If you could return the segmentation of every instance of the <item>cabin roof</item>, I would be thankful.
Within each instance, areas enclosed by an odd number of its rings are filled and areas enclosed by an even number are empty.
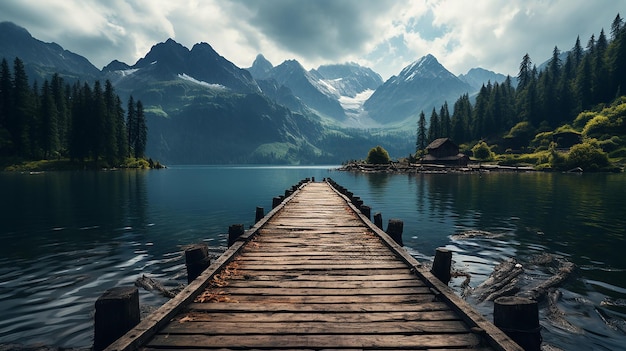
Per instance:
[[[438,138],[431,142],[426,148],[427,150],[430,149],[436,149],[440,147],[446,143],[447,142],[449,142],[455,145],[449,138]]]

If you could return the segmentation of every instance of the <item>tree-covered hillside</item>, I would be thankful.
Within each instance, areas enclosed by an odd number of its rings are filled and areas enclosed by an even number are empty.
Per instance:
[[[418,120],[416,150],[420,150],[432,140],[441,137],[449,137],[459,144],[464,144],[466,151],[480,141],[486,141],[496,153],[529,153],[548,150],[551,142],[555,142],[554,148],[560,148],[557,136],[559,132],[570,131],[581,135],[581,142],[586,141],[598,146],[612,157],[620,157],[626,149],[626,118],[623,95],[626,95],[626,28],[619,13],[611,25],[610,38],[602,29],[597,38],[593,34],[584,49],[578,37],[573,47],[568,53],[564,62],[560,58],[561,51],[555,47],[545,69],[539,71],[527,53],[520,63],[517,87],[513,86],[510,78],[500,84],[484,84],[472,105],[469,95],[462,95],[454,104],[451,114],[446,103],[439,111],[432,109],[428,131],[424,122],[425,116]]]
[[[22,61],[15,57],[12,72],[6,59],[2,60],[0,71],[0,157],[6,160],[18,161],[27,160],[45,160],[66,158],[81,164],[91,160],[96,167],[117,167],[123,164],[128,157],[140,158],[144,156],[147,139],[145,114],[140,100],[136,102],[131,98],[128,103],[128,116],[124,110],[122,103],[110,82],[106,80],[104,87],[98,80],[91,86],[86,83],[66,84],[58,74],[53,75],[50,81],[45,79],[40,87],[37,82],[30,86]]]

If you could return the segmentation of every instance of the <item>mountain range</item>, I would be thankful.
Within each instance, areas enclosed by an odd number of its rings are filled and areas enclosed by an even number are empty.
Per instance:
[[[171,39],[153,46],[147,54],[132,65],[114,60],[100,71],[84,57],[66,50],[54,43],[45,43],[32,37],[27,30],[12,23],[4,22],[0,24],[0,56],[10,61],[17,56],[24,62],[31,80],[41,80],[56,72],[68,81],[110,79],[121,98],[126,99],[131,95],[143,102],[148,120],[148,137],[147,154],[168,163],[332,163],[365,156],[372,145],[381,144],[395,157],[405,156],[413,152],[414,129],[417,113],[438,108],[445,101],[452,103],[462,94],[476,92],[485,81],[502,81],[505,77],[483,69],[472,69],[465,75],[457,77],[446,69],[431,54],[420,58],[386,81],[370,69],[354,63],[326,65],[308,71],[296,60],[287,60],[275,66],[261,55],[257,56],[250,68],[240,68],[219,54],[207,43],[198,43],[189,49]]]

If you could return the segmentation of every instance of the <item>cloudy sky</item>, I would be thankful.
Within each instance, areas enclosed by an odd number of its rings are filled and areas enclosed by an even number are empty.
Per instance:
[[[592,34],[598,35],[602,27],[609,35],[611,24],[617,13],[626,18],[626,1],[618,0],[290,0],[0,0],[0,21],[11,21],[26,28],[35,38],[48,42],[54,41],[70,51],[83,55],[100,69],[115,58],[132,65],[149,51],[152,45],[172,38],[190,49],[197,42],[207,42],[220,54],[240,67],[249,67],[260,52],[276,66],[286,59],[297,59],[308,69],[327,63],[355,62],[373,69],[387,79],[415,60],[430,53],[456,75],[466,73],[471,67],[481,67],[505,74],[516,75],[522,56],[528,52],[534,63],[539,64],[550,56],[555,45],[562,50],[570,49],[579,35],[584,46]]]

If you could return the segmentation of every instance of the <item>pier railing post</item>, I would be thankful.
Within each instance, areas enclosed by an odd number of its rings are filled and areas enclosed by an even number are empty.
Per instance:
[[[185,250],[185,257],[187,273],[187,278],[189,284],[198,277],[205,269],[209,267],[210,261],[208,251],[208,246],[205,244],[197,244],[190,247]]]
[[[244,234],[245,230],[244,229],[244,225],[242,224],[235,224],[230,226],[229,225],[228,236],[228,247],[232,246],[240,236]]]
[[[388,223],[387,229],[386,233],[397,243],[402,246],[403,246],[403,241],[402,237],[403,231],[403,221],[398,219],[390,219]]]
[[[383,228],[383,223],[382,214],[379,212],[378,212],[374,214],[374,223],[376,226],[382,230]]]
[[[272,203],[272,208],[277,208],[275,207],[279,206],[282,201],[282,199],[279,195],[279,197],[274,197]]]
[[[366,205],[361,205],[360,208],[361,213],[365,216],[370,220],[371,220],[371,207]]]
[[[513,296],[497,298],[494,302],[494,311],[493,316],[495,325],[526,351],[537,351],[541,350],[542,337],[540,332],[541,328],[539,322],[538,303],[533,300],[525,298]]]
[[[262,207],[256,207],[255,218],[255,223],[259,222],[265,215],[264,214],[264,208]]]
[[[101,351],[134,327],[140,322],[139,298],[138,289],[135,287],[117,287],[108,290],[101,296],[97,300],[95,304],[94,341],[93,349],[96,351]]]
[[[451,278],[452,251],[441,247],[436,249],[435,256],[431,270],[431,273],[436,277],[442,282],[447,285]]]

